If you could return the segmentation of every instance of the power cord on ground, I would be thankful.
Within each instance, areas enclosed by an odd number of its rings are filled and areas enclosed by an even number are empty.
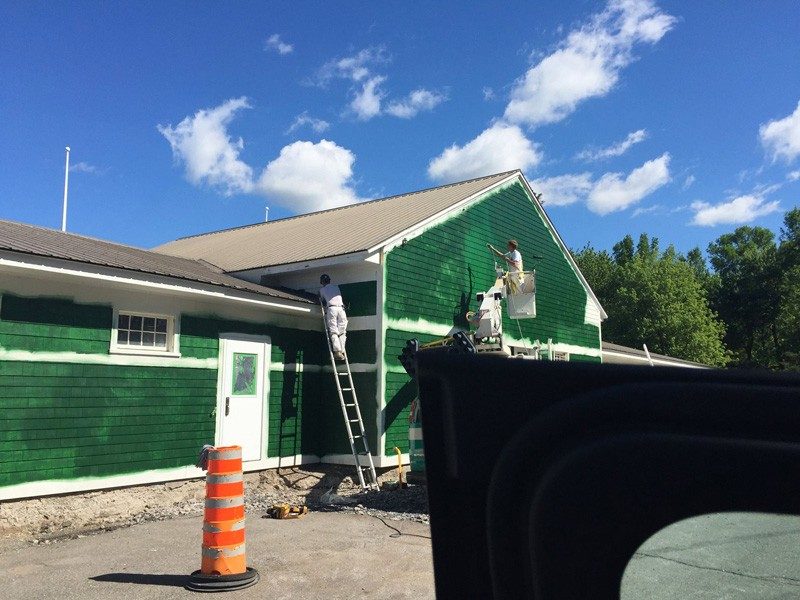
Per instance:
[[[384,519],[379,516],[375,515],[368,515],[377,519],[383,523],[386,527],[396,532],[392,534],[388,537],[395,539],[402,537],[400,536],[412,537],[416,537],[430,540],[431,538],[427,536],[416,534],[404,533],[395,527],[387,523]]]

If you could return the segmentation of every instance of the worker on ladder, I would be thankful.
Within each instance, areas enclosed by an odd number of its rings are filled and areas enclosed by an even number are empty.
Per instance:
[[[330,339],[334,357],[338,361],[345,361],[346,330],[348,322],[344,307],[340,289],[336,284],[332,284],[330,278],[326,273],[320,276],[321,287],[319,291],[319,297],[325,313],[325,324]]]

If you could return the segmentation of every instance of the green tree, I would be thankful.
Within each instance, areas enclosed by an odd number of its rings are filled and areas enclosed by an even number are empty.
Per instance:
[[[693,267],[671,247],[661,254],[658,241],[642,234],[635,248],[632,236],[627,236],[613,247],[613,258],[604,252],[599,252],[588,246],[574,255],[578,264],[610,316],[603,326],[603,339],[635,347],[646,343],[652,351],[716,366],[724,365],[728,357],[722,343],[724,328],[709,307],[706,292]]]
[[[725,234],[709,245],[708,252],[711,263],[719,279],[719,286],[712,292],[711,305],[727,325],[726,345],[734,352],[738,365],[781,368],[782,358],[782,348],[777,321],[780,306],[781,286],[781,274],[774,234],[767,228],[743,226],[736,229],[733,233]]]
[[[779,333],[779,339],[781,343],[781,357],[782,367],[787,369],[800,370],[800,208],[796,207],[785,214],[784,223],[780,237],[780,245],[778,249],[778,263],[781,270],[780,301],[776,326]]]

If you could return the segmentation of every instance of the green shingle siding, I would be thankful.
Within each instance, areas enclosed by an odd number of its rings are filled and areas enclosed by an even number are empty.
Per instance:
[[[509,237],[517,239],[526,269],[537,271],[537,318],[512,321],[504,312],[503,325],[506,336],[519,339],[521,333],[526,339],[573,345],[600,350],[599,327],[584,323],[588,294],[544,221],[521,185],[517,183],[488,196],[440,224],[394,248],[386,255],[386,291],[385,314],[390,319],[419,319],[441,326],[466,328],[465,312],[479,308],[474,295],[490,288],[495,281],[494,260],[485,245],[489,243],[503,250]],[[388,372],[386,376],[385,448],[388,453],[396,445],[407,449],[407,423],[408,405],[414,395],[407,385],[409,378],[402,373]],[[390,369],[400,365],[396,358],[408,338],[416,337],[424,342],[434,336],[389,330],[385,333],[385,360]],[[543,256],[542,260],[532,259],[533,255]]]
[[[0,346],[10,350],[23,350],[32,352],[51,351],[86,353],[95,354],[109,352],[112,316],[112,310],[110,306],[79,305],[69,300],[20,297],[4,293],[0,310]]]
[[[216,424],[217,370],[212,368],[152,367],[78,363],[0,361],[0,476],[0,486],[50,479],[116,475],[195,464],[198,449],[205,443],[213,443]],[[184,313],[180,320],[180,349],[183,358],[218,359],[220,334],[235,333],[269,336],[272,344],[271,364],[285,364],[286,369],[269,370],[267,453],[269,457],[350,452],[331,373],[318,371],[329,362],[322,331],[309,331]],[[108,356],[113,310],[108,306],[85,305],[61,299],[25,298],[5,294],[0,313],[0,345],[11,350],[81,352]],[[376,381],[374,372],[354,374],[371,442],[375,440]],[[360,362],[375,363],[375,330],[350,332],[348,345],[352,357]]]
[[[0,398],[4,417],[0,422],[0,486],[52,478],[113,475],[150,469],[174,467],[194,464],[199,446],[214,440],[215,421],[211,413],[216,403],[216,370],[200,369],[22,362],[0,362]]]
[[[377,297],[377,290],[376,281],[369,281],[343,284],[339,284],[346,310],[349,317],[376,315]]]

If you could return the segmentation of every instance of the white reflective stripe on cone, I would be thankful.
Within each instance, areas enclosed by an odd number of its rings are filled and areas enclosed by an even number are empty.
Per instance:
[[[218,533],[226,531],[236,531],[241,530],[245,528],[245,520],[240,520],[232,525],[227,529],[222,529],[214,524],[214,522],[204,522],[202,529],[205,532],[214,533]]]
[[[245,544],[240,544],[242,545],[227,547],[202,547],[202,556],[205,557],[214,559],[222,557],[229,558],[245,554]]]
[[[238,459],[242,457],[242,451],[240,447],[236,449],[211,449],[209,452],[209,459],[214,460],[229,460]]]
[[[243,481],[243,475],[241,471],[236,473],[224,474],[207,474],[207,483],[215,484],[236,483]]]
[[[229,508],[244,505],[244,500],[243,496],[235,496],[237,497],[223,498],[205,498],[205,508]]]

